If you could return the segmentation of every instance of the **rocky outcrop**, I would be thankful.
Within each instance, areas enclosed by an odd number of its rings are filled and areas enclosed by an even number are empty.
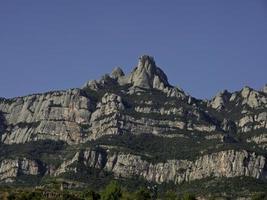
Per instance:
[[[125,109],[125,107],[120,96],[111,93],[107,93],[102,97],[101,101],[97,104],[95,112],[92,113],[92,116],[90,122],[90,128],[89,130],[90,134],[89,138],[91,139],[95,139],[100,137],[104,135],[116,135],[120,133],[120,130],[122,123],[119,119],[120,113],[121,112]]]
[[[224,91],[217,94],[210,103],[210,106],[215,109],[220,110],[224,108],[226,104],[229,100],[231,96],[231,94],[226,90],[224,90]]]
[[[107,75],[103,76],[100,80],[96,81],[88,81],[81,89],[86,89],[88,88],[93,90],[97,90],[103,88],[113,86],[131,86],[129,89],[129,93],[132,94],[136,93],[136,91],[140,91],[140,89],[156,89],[162,91],[170,97],[175,97],[179,98],[184,99],[188,98],[186,94],[179,88],[174,87],[169,84],[168,79],[165,73],[158,67],[157,67],[153,57],[146,55],[144,55],[139,58],[138,65],[134,69],[129,75],[125,75],[121,68],[116,68],[112,71],[111,75]]]
[[[28,158],[22,158],[20,159],[5,159],[1,161],[0,162],[0,182],[14,182],[17,177],[21,175],[43,175],[45,171],[44,166],[41,166],[37,161],[26,159]]]
[[[263,91],[266,95],[267,93],[267,83],[263,88],[262,92]]]
[[[252,89],[248,87],[244,87],[241,92],[241,96],[243,97],[242,105],[247,104],[249,107],[254,108],[264,107],[267,108],[267,99],[266,95],[260,94],[259,92]]]
[[[246,176],[258,179],[267,179],[266,158],[264,157],[249,153],[246,151],[241,151],[229,150],[202,156],[194,161],[184,160],[168,160],[163,163],[151,163],[143,159],[139,156],[131,154],[126,154],[122,152],[112,153],[103,152],[98,152],[91,149],[88,149],[75,155],[73,159],[65,162],[60,168],[59,174],[66,171],[70,165],[71,165],[75,162],[79,162],[88,167],[92,167],[108,171],[114,173],[115,176],[127,178],[135,177],[137,176],[142,177],[148,181],[157,183],[170,182],[179,183],[212,177],[233,177]],[[77,168],[71,170],[76,172]],[[65,163],[69,164],[67,167]],[[63,166],[64,170],[61,170]]]
[[[124,76],[125,76],[125,75],[122,69],[118,67],[117,67],[114,69],[113,70],[111,74],[111,78],[116,79],[118,79]]]
[[[260,134],[255,136],[253,136],[247,139],[247,142],[251,143],[255,143],[261,148],[265,150],[267,150],[267,134],[265,133]]]
[[[243,132],[247,132],[260,129],[267,129],[267,112],[262,112],[255,115],[246,115],[241,118],[238,122],[238,125],[242,133]]]
[[[130,75],[128,79],[128,83],[130,83],[138,87],[151,89],[152,88],[163,90],[165,87],[170,86],[168,82],[167,76],[165,74],[161,69],[157,67],[153,58],[145,55],[146,56],[141,56],[139,59],[138,65]]]
[[[69,91],[55,92],[27,96],[12,99],[7,102],[4,101],[0,102],[0,109],[3,114],[5,122],[6,130],[1,136],[1,141],[7,144],[22,143],[39,140],[49,139],[56,140],[61,140],[70,143],[77,143],[82,142],[83,136],[80,129],[80,125],[89,122],[91,106],[90,100],[82,95],[80,89],[67,90]]]
[[[140,57],[137,65],[131,73],[127,75],[119,68],[115,68],[111,74],[106,74],[99,80],[87,82],[81,89],[72,89],[64,91],[57,91],[9,99],[0,98],[0,141],[3,148],[0,164],[0,181],[5,182],[13,181],[21,175],[41,175],[50,174],[54,176],[58,176],[68,172],[79,173],[78,169],[81,165],[88,168],[95,168],[113,173],[115,176],[128,178],[138,176],[157,183],[170,182],[179,183],[211,177],[229,177],[246,176],[258,179],[266,179],[266,140],[267,118],[267,99],[266,86],[260,91],[247,87],[239,91],[231,93],[226,90],[218,94],[210,101],[196,99],[188,95],[181,89],[175,87],[170,84],[166,75],[156,64],[153,57],[145,55]],[[40,148],[55,147],[53,141],[60,141],[59,155],[53,157],[50,151],[44,153]],[[168,161],[162,162],[165,158],[158,157],[154,145],[162,145],[164,150],[163,155],[167,152]],[[187,160],[175,150],[189,148],[190,157],[195,159]],[[151,135],[151,141],[139,141],[143,139],[144,134]],[[36,145],[36,155],[32,158],[32,145]],[[139,143],[135,146],[129,143],[136,138]],[[49,145],[37,143],[41,140],[47,140]],[[149,147],[146,153],[141,151],[145,145]],[[126,143],[120,146],[114,139],[123,140],[117,142]],[[43,160],[38,161],[34,160],[40,155]],[[13,154],[23,156],[20,158],[14,158]],[[16,154],[22,146],[22,153]],[[152,163],[147,158],[155,158]],[[207,152],[217,152],[208,154]]]
[[[266,160],[263,156],[258,156],[250,154],[246,151],[238,152],[232,150],[230,151],[225,151],[204,156],[199,158],[195,161],[179,160],[169,160],[165,163],[152,164],[146,161],[141,160],[139,156],[125,155],[119,155],[115,157],[117,164],[113,168],[108,164],[106,168],[109,170],[120,176],[128,177],[129,175],[134,176],[138,175],[143,177],[149,181],[153,181],[158,183],[169,182],[180,183],[210,177],[227,177],[248,176],[256,178],[266,178],[266,169],[264,169]]]

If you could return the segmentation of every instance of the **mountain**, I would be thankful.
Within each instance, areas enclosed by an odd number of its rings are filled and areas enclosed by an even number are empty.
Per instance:
[[[116,67],[110,75],[105,75],[99,80],[89,81],[81,88],[71,89],[64,91],[54,91],[9,99],[0,98],[0,133],[1,137],[0,152],[0,181],[2,185],[46,185],[56,180],[64,180],[71,187],[81,187],[85,185],[100,186],[114,178],[128,183],[147,184],[155,184],[161,187],[185,188],[188,183],[195,192],[209,192],[243,194],[258,191],[267,191],[267,85],[260,91],[247,87],[233,93],[224,90],[210,100],[203,100],[192,97],[179,88],[175,87],[170,84],[166,75],[156,64],[153,57],[146,55],[140,57],[137,65],[129,75],[125,75],[122,69]],[[235,183],[233,191],[225,191],[219,185],[229,185]],[[200,182],[201,186],[193,187]]]

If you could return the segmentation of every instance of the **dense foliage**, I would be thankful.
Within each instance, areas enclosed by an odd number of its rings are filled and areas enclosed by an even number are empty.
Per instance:
[[[54,184],[49,187],[45,185],[37,188],[4,187],[0,188],[0,199],[7,200],[83,200],[157,200],[155,199],[164,200],[194,200],[198,197],[204,197],[207,199],[216,199],[219,197],[224,197],[221,199],[235,199],[238,197],[249,197],[253,200],[263,200],[267,198],[267,186],[265,182],[259,181],[255,181],[250,178],[244,178],[234,178],[228,179],[224,178],[220,179],[211,179],[195,181],[191,183],[186,183],[179,185],[144,185],[146,184],[135,185],[135,183],[130,181],[126,182],[122,180],[116,181],[112,180],[98,189],[91,189],[91,187],[87,187],[74,190],[67,188],[66,182],[54,182]],[[128,187],[129,183],[133,187]]]

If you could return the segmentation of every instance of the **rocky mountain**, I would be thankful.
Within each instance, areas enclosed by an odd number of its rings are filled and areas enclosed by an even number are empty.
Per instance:
[[[200,100],[189,95],[179,88],[173,86],[169,83],[166,75],[156,64],[152,57],[145,55],[140,57],[137,65],[129,75],[125,75],[121,68],[115,68],[110,75],[105,75],[99,80],[89,81],[81,88],[71,89],[64,91],[54,91],[9,99],[0,98],[0,137],[1,141],[0,162],[0,184],[29,184],[42,185],[51,177],[86,183],[100,180],[105,181],[107,177],[121,179],[142,181],[155,184],[172,184],[176,185],[190,183],[199,180],[208,181],[223,178],[247,178],[252,181],[261,181],[266,189],[267,174],[267,84],[260,92],[248,87],[236,92],[223,91],[219,93],[211,100]]]

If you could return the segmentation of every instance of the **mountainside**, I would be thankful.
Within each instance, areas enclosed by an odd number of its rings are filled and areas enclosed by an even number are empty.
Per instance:
[[[177,185],[191,183],[198,180],[205,182],[227,178],[232,179],[249,180],[251,185],[259,181],[264,191],[267,187],[267,85],[260,91],[247,87],[232,93],[225,90],[209,101],[197,99],[187,94],[182,90],[171,85],[166,75],[156,64],[153,58],[145,55],[139,58],[138,64],[129,75],[125,75],[121,68],[115,68],[110,75],[104,75],[100,80],[87,82],[82,88],[63,91],[54,91],[42,94],[37,94],[9,99],[0,98],[0,132],[1,136],[0,167],[0,184],[23,184],[44,185],[54,177],[62,179],[68,182],[74,181],[79,186],[83,184],[92,184],[114,178],[124,180],[133,180],[155,184],[172,184]],[[250,190],[247,186],[240,193]]]

